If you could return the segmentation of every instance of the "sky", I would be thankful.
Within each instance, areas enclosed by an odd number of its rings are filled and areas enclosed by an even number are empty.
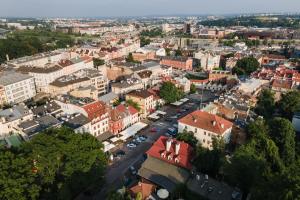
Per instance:
[[[188,15],[215,14],[231,14],[273,12],[300,12],[300,0],[0,0],[0,16],[5,17],[97,17],[130,16],[166,15],[173,15],[184,14]]]

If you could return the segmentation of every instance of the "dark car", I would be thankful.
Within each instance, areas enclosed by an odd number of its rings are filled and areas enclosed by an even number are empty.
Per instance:
[[[124,156],[125,156],[126,152],[125,154],[125,151],[121,150],[119,150],[115,152],[114,157],[120,158]]]

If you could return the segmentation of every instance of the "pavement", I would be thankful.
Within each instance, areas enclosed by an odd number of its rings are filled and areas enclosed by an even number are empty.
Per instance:
[[[182,105],[178,107],[170,106],[171,105],[164,106],[161,110],[165,111],[168,114],[155,122],[147,120],[143,121],[150,125],[147,128],[139,132],[137,135],[145,135],[148,137],[146,141],[140,144],[135,148],[129,148],[125,145],[132,141],[131,139],[122,145],[119,146],[119,149],[124,150],[126,154],[122,158],[114,160],[111,164],[107,167],[105,175],[106,183],[97,194],[92,197],[84,195],[83,193],[75,199],[82,200],[103,200],[108,192],[121,188],[124,184],[124,180],[128,179],[129,170],[129,166],[134,166],[137,170],[141,164],[144,160],[144,156],[146,152],[158,138],[166,133],[168,128],[172,127],[173,124],[177,124],[177,120],[199,108],[199,96],[194,95],[188,97],[191,101]],[[213,101],[211,93],[204,102]],[[166,118],[170,118],[173,117],[172,121],[166,121]],[[154,128],[158,130],[155,133],[150,131]],[[186,111],[182,112],[183,107]],[[173,116],[177,116],[176,118]]]

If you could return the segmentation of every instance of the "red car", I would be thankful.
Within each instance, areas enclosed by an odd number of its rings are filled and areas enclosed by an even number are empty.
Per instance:
[[[152,127],[150,131],[153,132],[157,132],[157,128],[153,127],[153,129]]]

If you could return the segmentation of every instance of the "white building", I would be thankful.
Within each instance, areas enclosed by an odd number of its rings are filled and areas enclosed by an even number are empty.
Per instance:
[[[206,52],[200,51],[196,53],[195,53],[194,57],[197,59],[199,59],[201,63],[201,68],[205,70],[213,70],[215,68],[219,68],[220,64],[220,55],[210,52]]]
[[[179,132],[183,132],[185,130],[189,132],[192,132],[202,146],[208,148],[212,149],[212,138],[214,137],[219,138],[223,138],[226,144],[230,142],[231,132],[233,124],[225,119],[213,114],[208,113],[203,111],[198,110],[191,113],[189,114],[179,120],[178,121],[178,130]]]
[[[36,94],[36,90],[34,82],[34,78],[31,76],[11,71],[5,71],[1,73],[0,74],[0,91],[1,97],[0,104],[9,103],[9,104],[18,103],[22,102],[31,98],[35,96]]]
[[[3,110],[0,111],[0,137],[6,136],[11,133],[16,132],[18,131],[18,127],[20,123],[33,119],[33,115],[32,111],[27,108],[24,104],[19,104],[21,105],[16,105],[11,108]]]

